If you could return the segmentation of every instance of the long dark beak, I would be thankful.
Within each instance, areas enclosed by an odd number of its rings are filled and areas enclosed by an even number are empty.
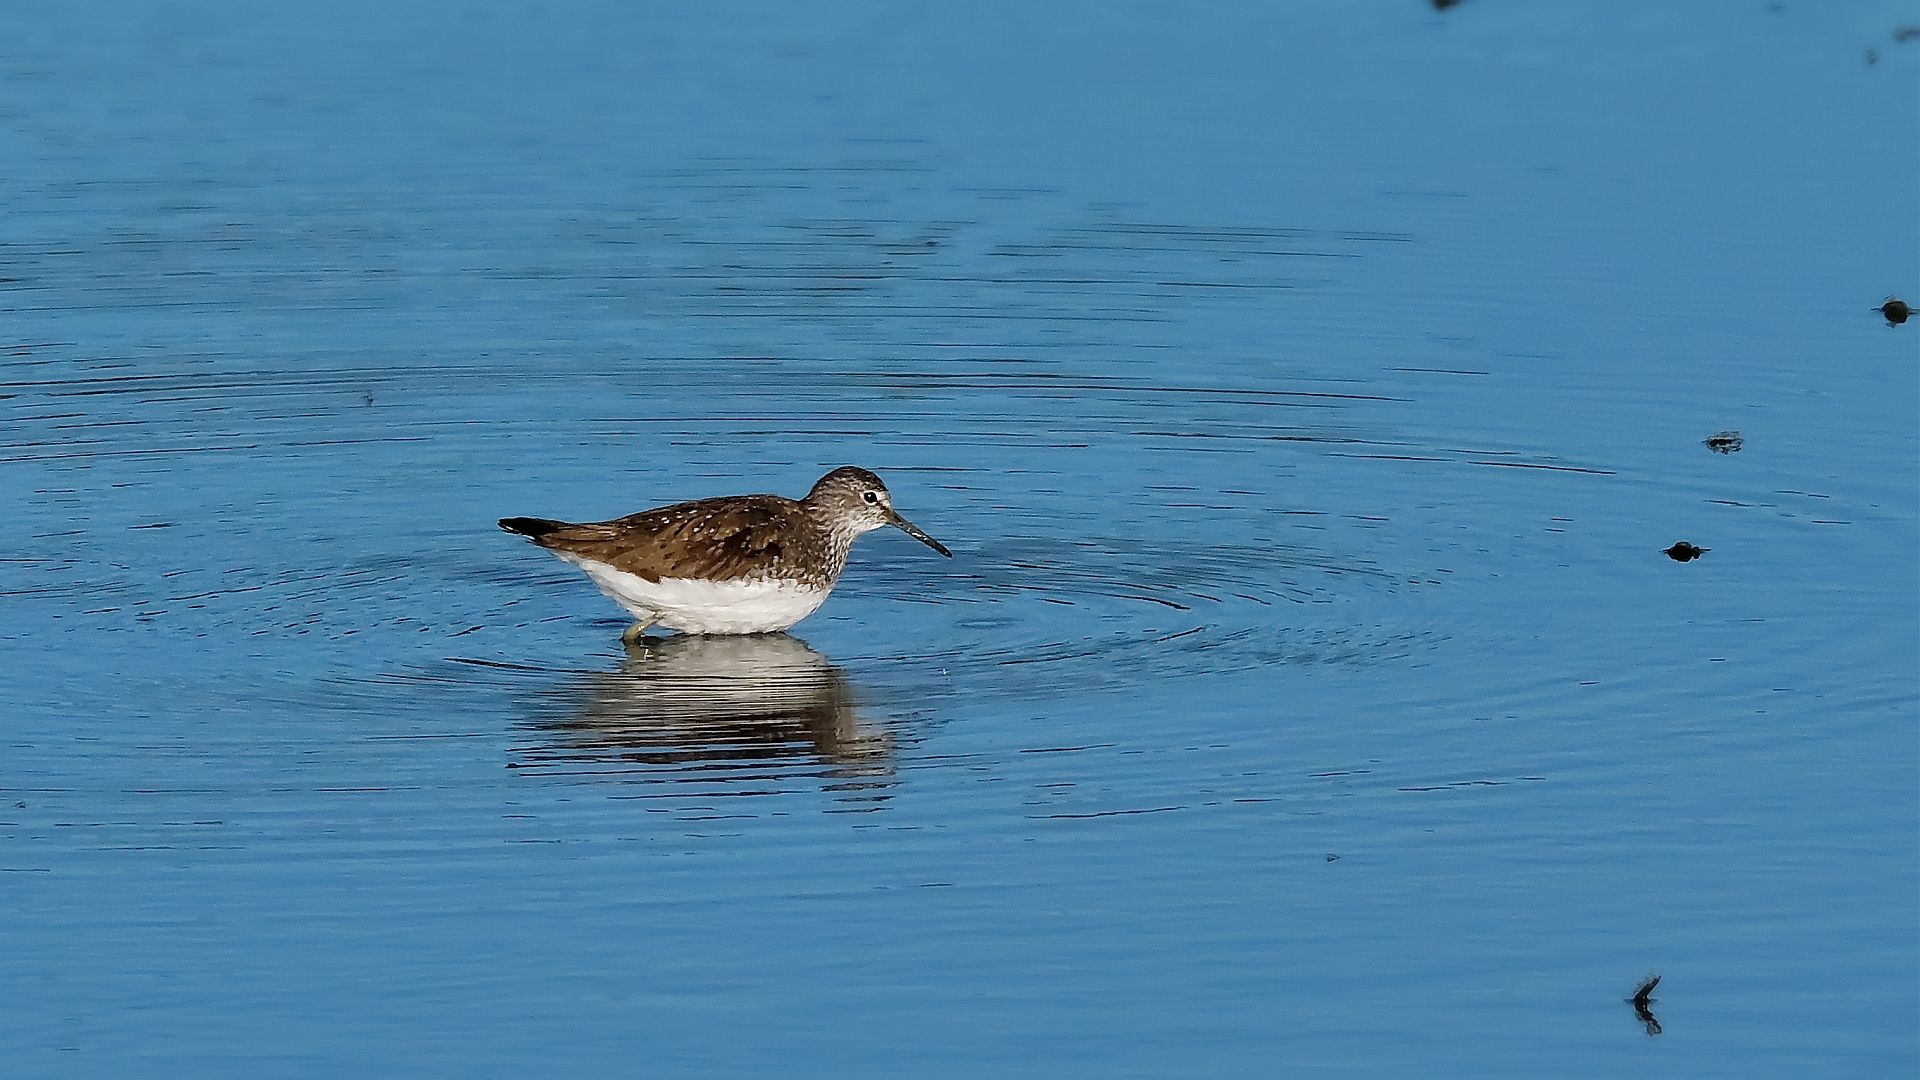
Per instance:
[[[891,523],[946,557],[952,557],[951,551],[896,513],[891,513]]]

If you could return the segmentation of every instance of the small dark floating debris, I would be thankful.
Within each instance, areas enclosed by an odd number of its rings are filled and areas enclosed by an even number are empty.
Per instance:
[[[1661,976],[1655,974],[1647,977],[1637,988],[1631,1000],[1638,1007],[1645,1008],[1652,999],[1651,994],[1661,980]]]
[[[1884,304],[1877,309],[1886,320],[1889,327],[1904,324],[1910,317],[1912,310],[1906,302],[1896,297],[1889,296]]]
[[[1675,561],[1686,562],[1701,557],[1712,549],[1700,548],[1686,541],[1680,541],[1663,552]]]
[[[1643,980],[1630,1000],[1635,1010],[1636,1016],[1644,1026],[1649,1037],[1659,1035],[1662,1031],[1662,1027],[1650,1009],[1650,1004],[1654,999],[1650,996],[1661,980],[1661,976],[1654,974]]]
[[[1444,11],[1456,6],[1464,0],[1431,0],[1433,8],[1437,11]]]
[[[1340,857],[1337,853],[1327,853],[1324,859],[1328,862],[1337,861]]]
[[[1715,433],[1707,437],[1703,442],[1705,446],[1716,453],[1727,454],[1738,452],[1744,444],[1743,438],[1738,431],[1728,430]]]

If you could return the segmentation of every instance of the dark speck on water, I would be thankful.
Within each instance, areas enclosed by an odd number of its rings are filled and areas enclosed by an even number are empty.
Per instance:
[[[1685,562],[1699,558],[1711,549],[1698,547],[1688,542],[1682,541],[1664,550],[1665,554],[1676,561]]]
[[[1911,307],[1905,302],[1895,297],[1888,297],[1887,301],[1877,310],[1881,313],[1890,327],[1904,324],[1909,318],[1911,314]]]
[[[1651,1010],[1652,993],[1661,981],[1661,976],[1655,974],[1647,977],[1638,987],[1633,996],[1629,999],[1639,1020],[1643,1025],[1647,1035],[1651,1036],[1660,1035],[1663,1029]]]
[[[1646,978],[1637,988],[1631,999],[1636,1005],[1643,1006],[1652,1000],[1651,994],[1661,981],[1660,975],[1654,974]]]
[[[1727,454],[1739,451],[1745,442],[1738,431],[1728,430],[1715,433],[1703,440],[1703,444],[1716,453]]]

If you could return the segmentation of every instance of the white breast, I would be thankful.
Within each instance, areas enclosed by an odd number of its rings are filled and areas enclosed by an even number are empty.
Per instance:
[[[581,568],[604,593],[638,619],[666,628],[697,634],[733,634],[760,633],[787,629],[817,609],[830,593],[831,587],[809,589],[792,583],[768,580],[711,581],[663,578],[657,583],[599,562],[556,551],[557,556]]]

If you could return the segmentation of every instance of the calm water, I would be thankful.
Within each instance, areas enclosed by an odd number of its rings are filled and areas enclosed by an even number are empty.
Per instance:
[[[1889,292],[1920,300],[1920,42],[1902,5],[1377,3],[1337,5],[801,6],[10,3],[0,15],[0,484],[12,524],[0,567],[5,706],[0,709],[0,1050],[19,1076],[1905,1076],[1920,1066],[1920,326],[1887,327],[1873,310]],[[690,497],[805,488],[843,462],[880,470],[905,514],[956,551],[949,562],[893,530],[863,539],[833,599],[789,637],[620,644],[621,613],[573,570],[492,525],[509,513],[593,520]],[[1658,1035],[1623,1000],[1653,972]],[[1683,539],[1711,550],[1683,565],[1660,550]]]

